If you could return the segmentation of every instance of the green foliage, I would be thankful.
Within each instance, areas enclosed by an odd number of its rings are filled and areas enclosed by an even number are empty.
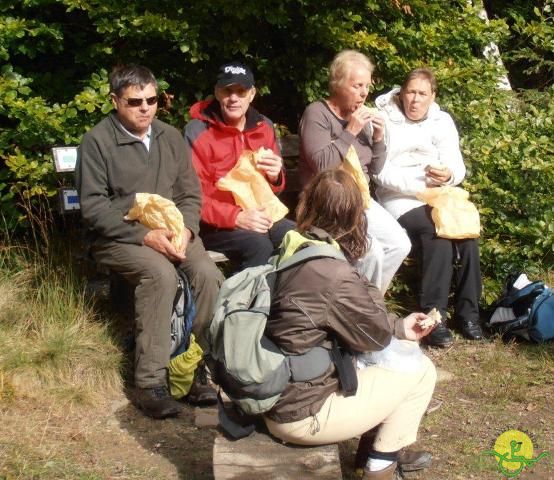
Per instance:
[[[111,109],[107,84],[108,71],[116,64],[138,62],[151,68],[174,99],[172,106],[159,111],[163,119],[181,129],[185,125],[191,103],[212,93],[215,74],[220,63],[236,57],[254,66],[258,91],[256,106],[281,126],[282,131],[294,131],[306,103],[326,95],[328,62],[342,48],[356,48],[370,55],[376,63],[374,96],[399,83],[411,68],[428,64],[436,71],[440,87],[439,103],[457,119],[469,173],[466,185],[480,209],[484,227],[482,247],[487,284],[496,286],[510,267],[552,271],[552,212],[550,196],[552,148],[548,140],[552,109],[552,55],[553,49],[552,0],[540,1],[535,9],[520,0],[509,1],[505,12],[492,0],[486,3],[493,15],[488,23],[478,18],[479,5],[473,7],[465,1],[415,0],[406,1],[366,0],[331,1],[287,0],[212,0],[184,3],[178,0],[121,3],[110,0],[29,0],[10,2],[0,0],[0,142],[0,156],[5,164],[0,171],[0,211],[11,229],[31,210],[21,210],[22,203],[35,209],[52,196],[63,179],[52,172],[51,146],[78,144],[83,134]],[[537,78],[541,92],[505,92],[497,89],[498,78],[505,73],[502,65],[481,55],[491,41],[500,45],[508,66],[524,67],[518,78]]]
[[[515,63],[523,62],[524,68],[523,73],[527,75],[540,75],[544,80],[544,85],[552,85],[554,82],[554,1],[547,0],[542,8],[534,7],[533,12],[535,18],[529,21],[521,15],[516,13],[512,14],[513,20],[512,30],[519,40],[519,48],[513,51],[507,56],[510,61]]]
[[[471,173],[466,185],[472,193],[472,199],[479,205],[484,232],[481,244],[482,263],[487,277],[501,279],[511,270],[526,270],[532,277],[539,278],[554,265],[554,213],[552,198],[554,145],[551,139],[554,114],[554,89],[543,93],[531,91],[515,96],[510,93],[498,93],[487,100],[476,100],[458,106],[463,124],[462,149]],[[485,298],[488,304],[494,300],[494,290],[485,289]]]

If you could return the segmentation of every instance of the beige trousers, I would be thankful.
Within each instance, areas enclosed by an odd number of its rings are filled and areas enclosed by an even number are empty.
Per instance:
[[[355,396],[345,397],[338,392],[330,395],[319,412],[315,415],[299,421],[280,424],[263,417],[271,434],[288,443],[307,445],[329,444],[344,441],[360,435],[376,426],[380,425],[373,448],[382,452],[394,452],[416,441],[418,428],[432,395],[436,380],[436,370],[429,357],[423,357],[422,367],[417,373],[406,373],[396,372],[373,366],[358,371],[358,389]]]

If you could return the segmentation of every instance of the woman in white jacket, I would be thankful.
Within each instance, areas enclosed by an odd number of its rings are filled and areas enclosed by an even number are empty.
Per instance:
[[[416,198],[417,193],[426,189],[446,185],[458,185],[463,181],[466,171],[460,150],[458,133],[452,118],[435,103],[437,84],[433,73],[428,69],[416,69],[409,74],[401,87],[377,98],[376,105],[386,119],[387,143],[387,159],[381,172],[374,176],[377,184],[376,194],[382,206],[390,212],[407,231],[421,258],[421,282],[419,300],[420,307],[425,313],[436,307],[445,321],[451,282],[455,273],[455,302],[454,321],[466,338],[481,339],[483,334],[479,321],[479,309],[478,304],[481,292],[481,279],[478,241],[474,239],[452,240],[437,237],[430,207]],[[445,347],[453,343],[452,335],[444,323],[427,337],[427,343],[434,346]]]

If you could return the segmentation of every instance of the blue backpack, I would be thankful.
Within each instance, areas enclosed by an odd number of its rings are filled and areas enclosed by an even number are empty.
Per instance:
[[[509,278],[505,292],[494,304],[493,314],[486,325],[491,331],[499,333],[504,337],[518,336],[536,343],[541,343],[554,339],[554,292],[541,281],[534,282],[518,290],[512,286]],[[499,309],[511,309],[515,318],[501,320],[497,314]]]

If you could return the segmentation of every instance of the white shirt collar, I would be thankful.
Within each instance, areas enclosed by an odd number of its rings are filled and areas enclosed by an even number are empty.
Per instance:
[[[147,150],[148,151],[149,151],[151,136],[152,131],[152,127],[150,124],[147,131],[143,138],[141,138],[138,136],[128,131],[119,120],[117,120],[123,131],[132,137],[141,141],[145,146]]]

